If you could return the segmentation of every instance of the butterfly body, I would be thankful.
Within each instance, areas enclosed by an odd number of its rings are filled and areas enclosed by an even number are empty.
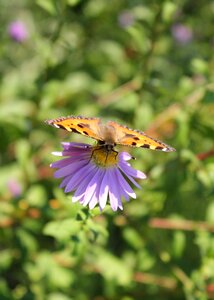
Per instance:
[[[119,145],[135,147],[139,147],[146,148],[154,150],[159,150],[167,152],[175,151],[175,149],[168,145],[147,135],[143,132],[136,130],[131,129],[125,126],[119,124],[113,121],[109,121],[104,125],[99,118],[87,118],[79,116],[70,116],[68,117],[63,117],[51,120],[44,121],[49,125],[51,125],[57,128],[61,128],[66,130],[72,132],[78,133],[92,138],[98,141],[98,144],[107,146],[112,149],[115,145]]]

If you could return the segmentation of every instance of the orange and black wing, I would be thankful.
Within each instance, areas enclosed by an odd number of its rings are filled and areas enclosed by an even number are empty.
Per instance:
[[[117,122],[109,121],[107,125],[113,127],[115,130],[115,143],[121,145],[135,147],[139,147],[146,148],[154,150],[159,150],[167,152],[176,151],[175,149],[159,140],[150,137],[143,132],[137,130],[133,130],[125,126],[118,124]]]
[[[46,120],[45,123],[49,125],[53,126],[57,128],[61,128],[70,132],[78,133],[92,138],[98,140],[102,140],[100,135],[99,133],[100,119],[98,118],[87,118],[79,116],[69,116],[67,117],[61,117],[56,119],[50,120]]]

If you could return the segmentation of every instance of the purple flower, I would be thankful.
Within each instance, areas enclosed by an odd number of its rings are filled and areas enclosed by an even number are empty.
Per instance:
[[[26,40],[28,38],[28,34],[26,26],[22,21],[14,21],[9,25],[8,30],[8,32],[11,38],[16,41],[18,42],[22,42]]]
[[[118,22],[121,27],[124,28],[131,26],[134,22],[135,20],[134,15],[129,11],[125,10],[121,12],[118,17]]]
[[[136,198],[136,195],[130,185],[129,182],[140,188],[139,184],[133,179],[145,179],[146,175],[140,171],[133,169],[127,161],[131,159],[131,155],[125,152],[118,153],[113,150],[108,150],[104,147],[98,146],[92,146],[87,144],[73,143],[62,143],[63,148],[63,152],[54,152],[53,155],[67,157],[51,164],[51,167],[59,169],[53,174],[57,178],[63,178],[60,187],[64,189],[65,192],[75,192],[72,201],[75,202],[79,201],[84,206],[89,205],[90,210],[98,204],[101,211],[106,205],[108,199],[109,199],[112,210],[123,209],[121,198],[123,197],[126,201],[129,201],[129,197]]]
[[[182,24],[179,23],[172,26],[172,34],[174,38],[177,42],[181,44],[185,44],[189,43],[192,39],[193,35],[191,28],[188,27]]]
[[[15,179],[11,178],[7,183],[7,186],[10,192],[14,197],[18,197],[20,196],[22,192],[22,188],[19,182]]]

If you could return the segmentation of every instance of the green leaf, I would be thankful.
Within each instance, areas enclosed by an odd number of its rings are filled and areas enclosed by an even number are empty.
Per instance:
[[[186,238],[185,234],[181,231],[176,231],[173,236],[173,255],[176,257],[181,257],[183,253],[184,249],[186,245]]]
[[[25,165],[26,164],[28,160],[30,155],[31,147],[28,141],[24,139],[20,139],[22,140],[17,141],[16,146],[16,155],[18,160],[21,165]]]
[[[214,102],[214,91],[212,90],[207,90],[205,93],[204,98],[203,96],[202,102],[206,104],[213,104]]]
[[[137,231],[131,228],[125,228],[124,233],[123,232],[125,240],[129,243],[129,245],[133,247],[133,248],[137,250],[138,249],[142,249],[144,245],[144,243],[143,239],[141,235],[139,235]]]
[[[67,4],[71,6],[75,6],[80,3],[81,0],[67,0]]]
[[[61,241],[62,240],[67,240],[71,238],[71,236],[78,234],[80,232],[82,225],[82,223],[83,222],[70,219],[64,219],[66,220],[55,221],[49,222],[45,227],[43,231],[45,235],[49,235]]]
[[[21,249],[26,250],[29,252],[33,253],[34,252],[37,250],[37,241],[31,233],[27,231],[22,228],[18,228],[16,233],[21,245]]]
[[[37,258],[36,256],[35,263],[30,262],[26,265],[25,270],[30,278],[31,278],[32,282],[40,282],[40,286],[44,284],[48,286],[52,286],[56,288],[68,288],[72,284],[74,276],[73,272],[71,270],[60,265],[60,262],[58,262],[55,256],[47,252],[41,252]]]
[[[97,255],[97,259],[95,263],[99,271],[102,275],[104,277],[109,280],[114,281],[121,285],[126,285],[130,283],[132,274],[131,269],[126,263],[126,262],[116,257],[109,252],[106,252],[101,250]]]
[[[66,295],[62,293],[59,293],[55,292],[57,293],[52,293],[48,296],[47,300],[74,300],[73,296],[72,298],[68,296],[66,296]]]
[[[0,253],[0,269],[3,270],[8,269],[12,262],[13,258],[13,254],[10,250],[6,249],[8,250],[1,250]]]
[[[55,15],[57,14],[55,2],[54,0],[36,0],[37,5],[38,5],[45,10],[45,11],[54,16]]]
[[[47,197],[46,192],[44,187],[38,184],[36,185],[32,185],[28,190],[26,194],[26,198],[28,202],[31,206],[40,207],[44,206],[47,201]]]
[[[1,280],[0,278],[0,298],[3,300],[8,300],[12,299],[12,296],[10,290],[8,286],[8,284],[6,280],[2,278]]]
[[[162,14],[163,18],[164,21],[168,22],[172,20],[173,20],[174,16],[175,13],[178,8],[177,7],[176,3],[174,3],[171,1],[166,1],[163,5],[163,10]]]
[[[214,203],[212,202],[208,205],[206,215],[206,220],[209,222],[214,224]]]

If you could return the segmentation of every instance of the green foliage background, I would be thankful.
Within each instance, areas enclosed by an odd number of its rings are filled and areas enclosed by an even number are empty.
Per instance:
[[[177,300],[214,299],[214,165],[214,37],[213,24],[214,6],[213,1],[205,0],[190,1],[186,0],[167,1],[143,0],[64,0],[54,1],[0,0],[1,37],[0,52],[0,130],[1,134],[0,153],[0,299],[44,300],[88,300],[121,299],[125,300],[142,299]],[[60,141],[89,141],[44,125],[43,120],[68,115],[101,116],[104,120],[111,119],[146,132],[165,141],[177,149],[176,153],[167,153],[138,149],[129,149],[137,159],[133,165],[147,174],[148,179],[140,183],[143,191],[136,191],[137,199],[124,204],[124,211],[112,212],[108,206],[101,214],[97,208],[92,211],[71,202],[71,194],[66,195],[58,187],[59,181],[55,179],[49,165],[54,159],[50,152],[60,150]],[[24,42],[18,43],[10,38],[7,29],[10,23],[18,19],[26,24],[29,36]],[[176,27],[184,26],[180,38],[175,34]],[[186,31],[190,36],[182,41]]]

